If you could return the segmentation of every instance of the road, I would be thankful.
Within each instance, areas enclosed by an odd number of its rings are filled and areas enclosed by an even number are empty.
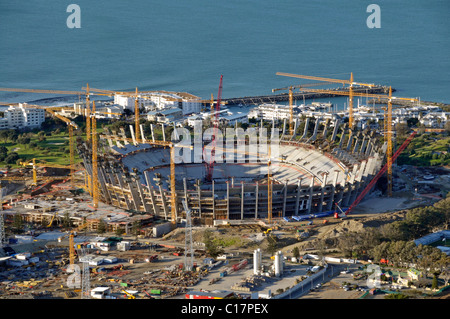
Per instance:
[[[322,284],[326,282],[339,275],[341,271],[345,270],[348,266],[351,269],[359,267],[357,265],[341,264],[333,264],[329,263],[327,269],[323,275],[319,276],[310,282],[302,285],[293,293],[285,298],[283,299],[298,299],[306,295],[310,292],[311,288],[314,288],[317,284],[321,283]]]

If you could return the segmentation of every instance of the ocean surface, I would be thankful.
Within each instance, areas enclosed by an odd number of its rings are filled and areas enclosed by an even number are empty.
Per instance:
[[[423,100],[450,103],[450,0],[375,1],[335,0],[310,1],[292,0],[232,0],[222,1],[200,0],[129,1],[119,0],[98,1],[78,0],[34,0],[12,1],[1,0],[0,5],[0,87],[65,90],[81,90],[87,83],[94,88],[117,90],[160,90],[186,91],[206,99],[217,95],[220,75],[223,75],[223,98],[270,94],[272,89],[313,81],[277,76],[275,72],[283,72],[343,79],[348,79],[353,71],[355,81],[390,85],[396,89],[395,95],[401,97],[419,97]],[[12,92],[0,92],[0,102],[26,102],[49,98],[44,102],[55,105],[71,101],[74,97]],[[68,28],[66,22],[71,12],[65,11],[72,2],[80,6],[81,28]],[[366,11],[371,2],[379,5],[381,28],[369,28],[365,22],[371,13]],[[342,97],[339,103],[346,103]]]

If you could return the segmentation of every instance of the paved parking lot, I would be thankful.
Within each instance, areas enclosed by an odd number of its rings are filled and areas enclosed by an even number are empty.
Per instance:
[[[210,284],[211,279],[220,277],[219,273],[229,266],[224,266],[211,270],[208,276],[199,282],[192,290],[194,291],[205,290],[209,291],[220,290],[232,291],[244,295],[249,295],[253,292],[257,292],[260,294],[276,293],[277,289],[286,289],[287,287],[291,287],[295,285],[297,279],[306,274],[306,269],[310,266],[297,264],[286,264],[284,270],[283,276],[279,277],[264,277],[266,281],[259,281],[259,284],[250,292],[246,292],[232,289],[232,286],[253,275],[253,270],[252,265],[248,265],[243,269],[231,273],[212,284]]]
[[[300,298],[303,299],[357,299],[361,297],[366,291],[350,290],[346,291],[343,287],[343,283],[348,283],[357,284],[360,286],[366,286],[365,280],[361,280],[357,281],[353,279],[352,272],[359,267],[355,265],[348,265],[349,273],[342,273],[339,271],[337,276],[329,281],[324,283],[320,288],[316,288],[312,291],[305,295]]]

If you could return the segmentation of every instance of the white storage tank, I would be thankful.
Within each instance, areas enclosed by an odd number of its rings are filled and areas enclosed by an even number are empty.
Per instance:
[[[254,251],[253,266],[253,272],[255,275],[259,275],[261,271],[261,262],[262,258],[261,254],[261,250],[259,248]]]

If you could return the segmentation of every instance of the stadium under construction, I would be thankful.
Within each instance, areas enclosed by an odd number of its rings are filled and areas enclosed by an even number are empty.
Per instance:
[[[338,115],[325,118],[299,118],[295,122],[294,135],[286,135],[284,130],[272,123],[272,132],[279,131],[280,138],[274,144],[274,139],[268,139],[276,148],[262,156],[252,157],[248,151],[237,160],[231,161],[222,160],[225,156],[216,150],[214,162],[202,153],[200,162],[195,159],[195,151],[186,152],[192,159],[174,164],[171,142],[155,143],[154,137],[144,136],[142,128],[138,140],[131,125],[129,131],[123,127],[119,132],[105,132],[99,137],[98,160],[98,189],[100,201],[125,210],[151,214],[162,219],[186,219],[186,203],[192,213],[193,224],[214,225],[250,220],[263,220],[279,218],[300,220],[304,216],[322,217],[332,214],[337,207],[344,209],[352,203],[380,170],[387,150],[386,142],[372,131],[352,129]],[[93,172],[92,147],[89,141],[79,141],[78,151],[90,180]],[[257,131],[264,128],[262,124],[252,128]],[[250,143],[248,137],[244,144],[248,147]],[[173,142],[174,150],[177,144]]]

